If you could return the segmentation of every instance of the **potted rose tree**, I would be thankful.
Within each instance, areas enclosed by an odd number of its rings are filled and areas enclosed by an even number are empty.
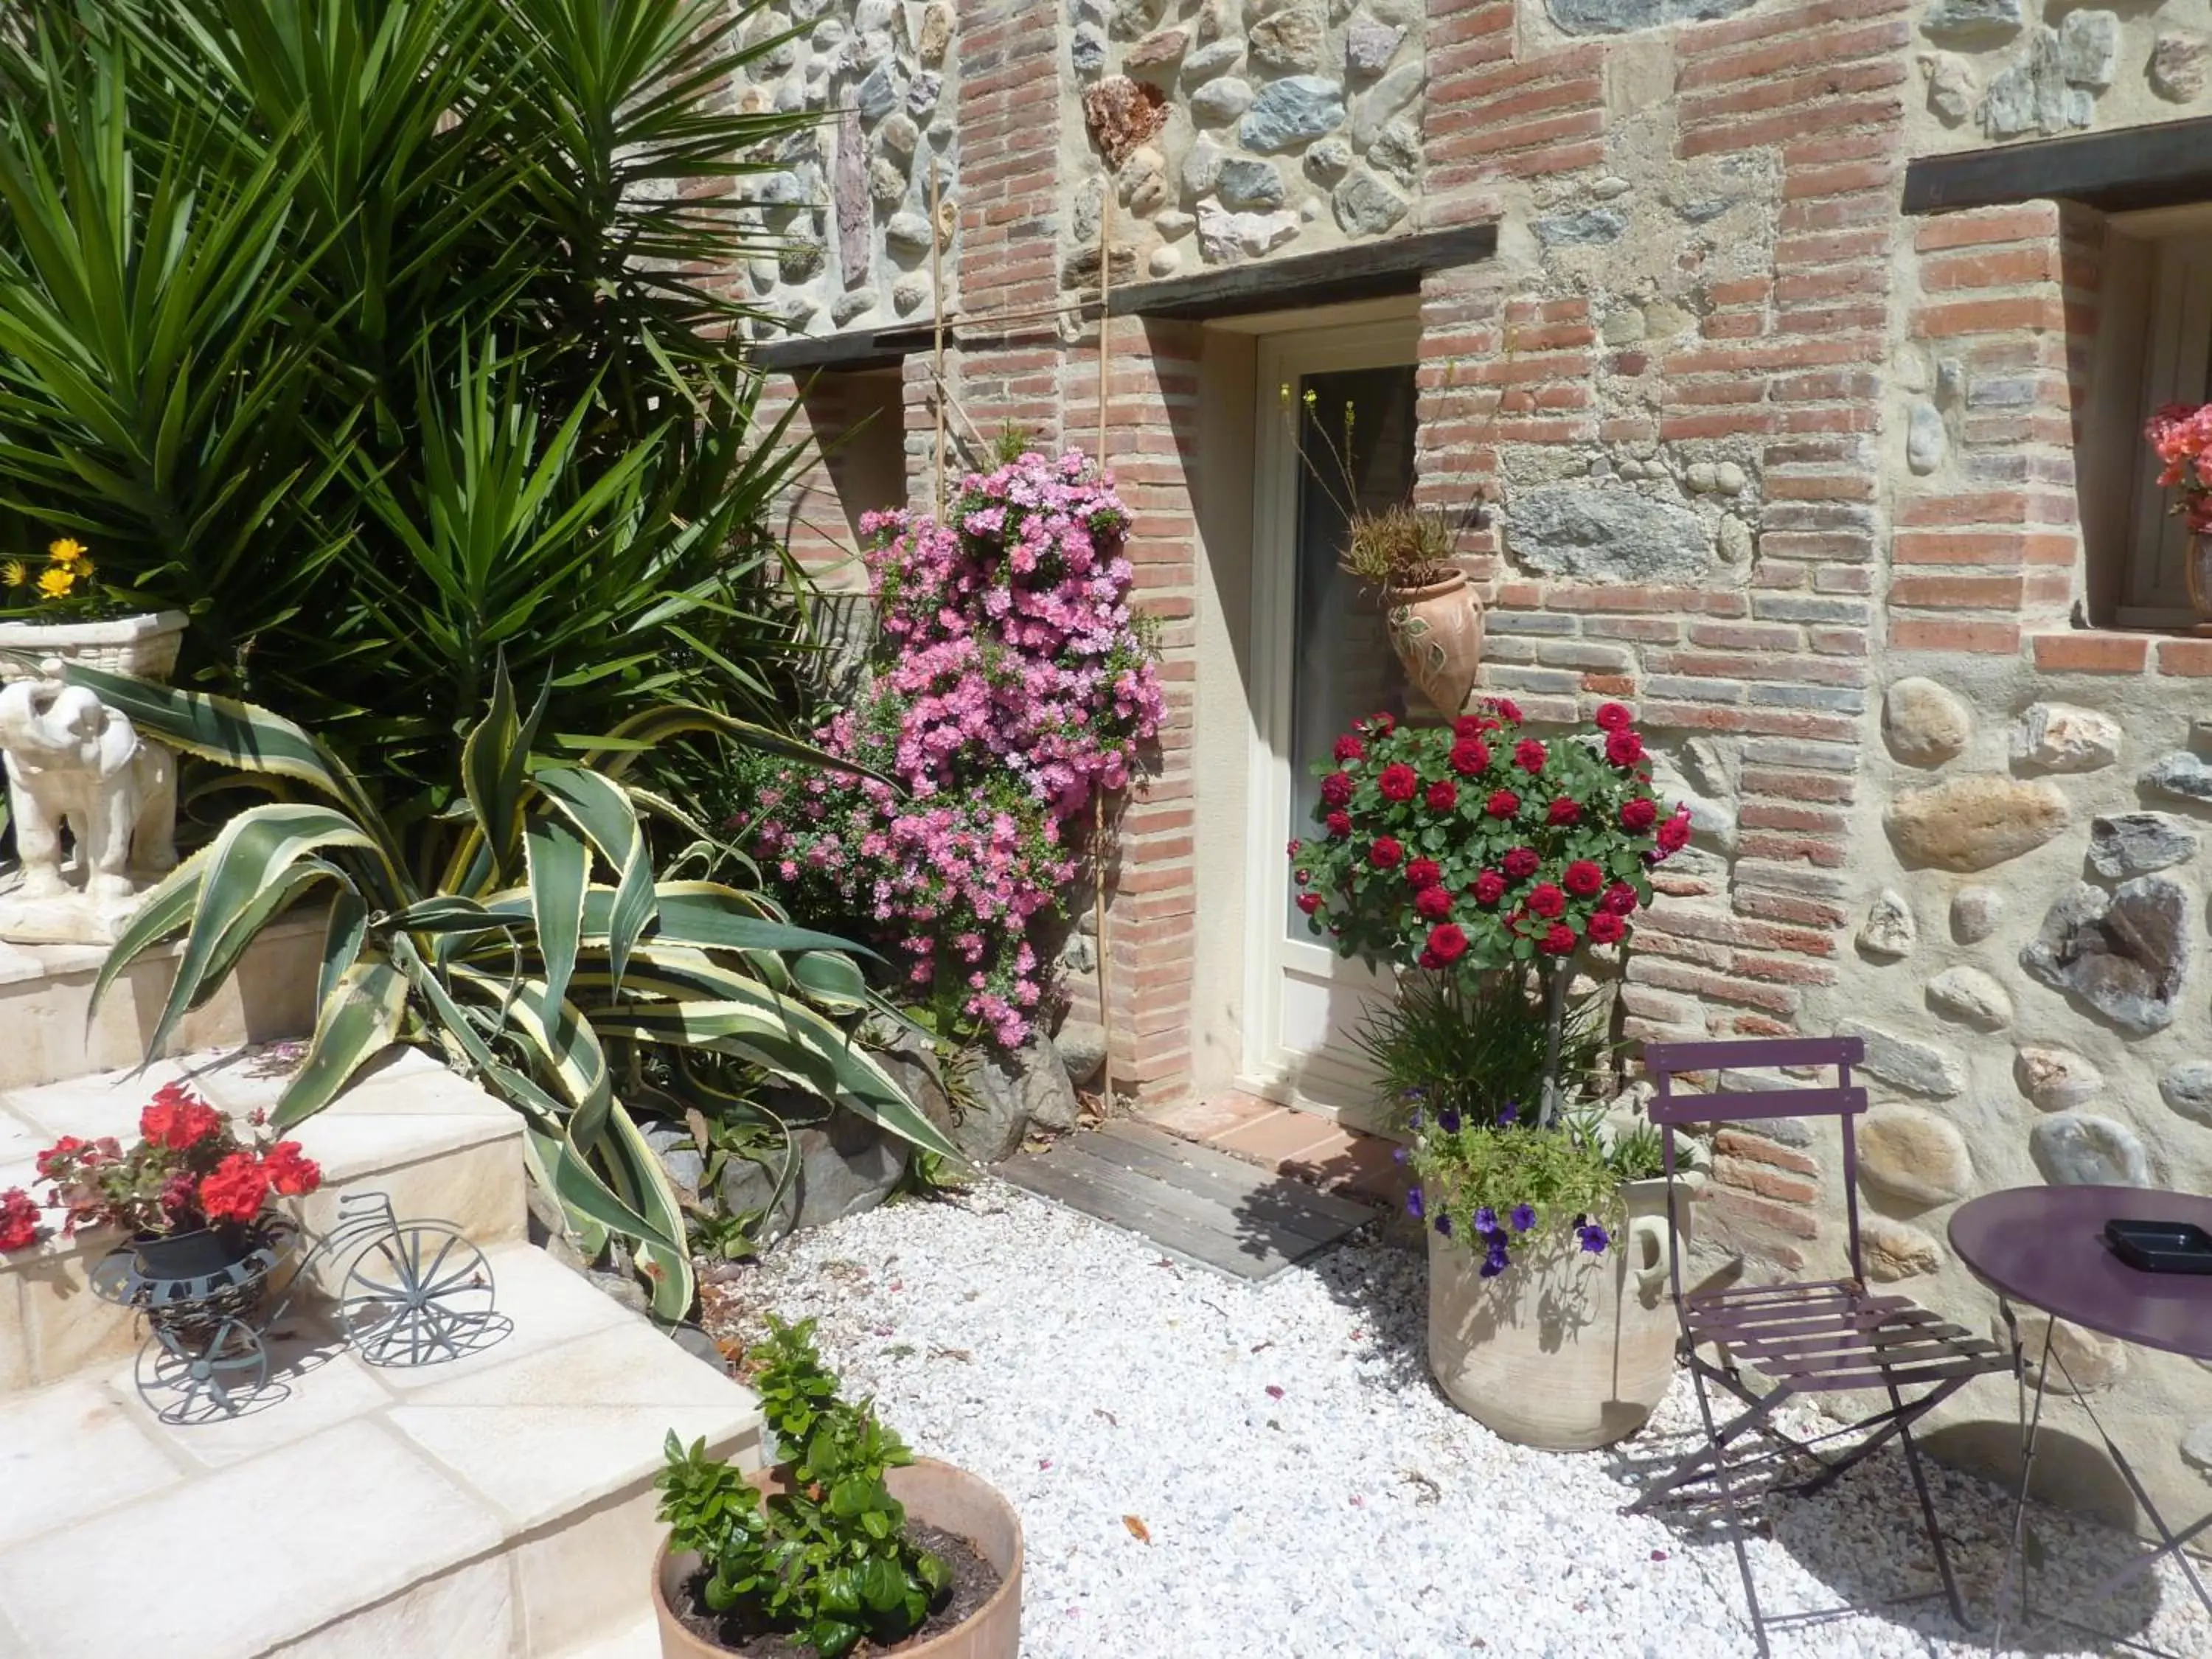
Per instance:
[[[2172,512],[2184,519],[2189,538],[2184,568],[2185,591],[2197,619],[2195,633],[2212,635],[2212,404],[2175,404],[2163,405],[2146,423],[2145,437],[2162,463],[2158,483],[2179,491]]]
[[[1563,1449],[1607,1444],[1640,1426],[1672,1375],[1674,1326],[1659,1290],[1665,1279],[1663,1207],[1652,1211],[1656,1143],[1648,1127],[1620,1126],[1581,1097],[1606,1048],[1596,997],[1569,1006],[1574,969],[1593,951],[1618,952],[1651,892],[1650,869],[1687,842],[1686,811],[1662,817],[1630,711],[1614,702],[1596,710],[1595,730],[1542,740],[1524,731],[1516,706],[1499,699],[1446,726],[1408,726],[1379,716],[1340,738],[1322,779],[1319,839],[1292,844],[1299,908],[1339,951],[1398,973],[1399,1000],[1363,1033],[1418,1176],[1407,1209],[1427,1224],[1431,1258],[1430,1360],[1453,1401],[1508,1438]]]

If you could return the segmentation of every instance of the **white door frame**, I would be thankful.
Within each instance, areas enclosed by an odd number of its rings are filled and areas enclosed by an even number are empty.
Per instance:
[[[1242,1087],[1273,1098],[1345,1117],[1362,1116],[1372,1094],[1357,1063],[1287,1047],[1283,1039],[1283,985],[1288,971],[1364,988],[1376,985],[1376,977],[1357,961],[1347,962],[1320,943],[1286,937],[1285,924],[1291,884],[1285,843],[1290,833],[1291,691],[1295,669],[1293,562],[1270,551],[1292,548],[1297,531],[1297,458],[1293,421],[1283,410],[1281,389],[1309,374],[1416,364],[1419,319],[1409,315],[1388,320],[1270,334],[1259,343],[1255,380],[1251,643],[1253,725],[1246,854],[1248,937]]]

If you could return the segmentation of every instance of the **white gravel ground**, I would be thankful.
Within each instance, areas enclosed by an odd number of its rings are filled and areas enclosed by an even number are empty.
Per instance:
[[[1257,1288],[1167,1261],[1144,1241],[991,1181],[948,1201],[897,1204],[791,1241],[763,1266],[711,1290],[716,1323],[744,1325],[763,1311],[818,1318],[824,1357],[915,1446],[989,1478],[1020,1510],[1028,1539],[1024,1651],[1028,1659],[1491,1655],[1567,1659],[1712,1659],[1753,1652],[1731,1551],[1679,1521],[1624,1515],[1641,1479],[1675,1453],[1695,1402],[1679,1385],[1652,1428],[1609,1453],[1554,1455],[1507,1445],[1450,1406],[1429,1382],[1421,1346],[1425,1282],[1419,1256],[1383,1246],[1346,1247]],[[1818,1499],[1773,1501],[1773,1531],[1752,1547],[1764,1601],[1772,1611],[1875,1599],[1932,1585],[1901,1459],[1887,1451]],[[1897,1610],[1803,1626],[1776,1638],[1780,1656],[1962,1656],[1988,1650],[1954,1636],[1934,1609]],[[2009,1506],[1997,1487],[1939,1470],[1937,1498],[1972,1602],[1988,1607]],[[2171,1569],[2148,1589],[2109,1605],[2110,1626],[2187,1659],[2212,1655],[2212,1627]],[[2038,1512],[2049,1590],[2095,1581],[2122,1543],[2092,1524]],[[2040,1655],[2107,1652],[2069,1638],[2026,1650]]]

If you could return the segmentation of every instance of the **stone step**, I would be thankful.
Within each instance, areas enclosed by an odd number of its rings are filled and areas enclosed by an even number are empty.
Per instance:
[[[661,1659],[662,1651],[656,1620],[650,1614],[623,1627],[586,1642],[581,1645],[559,1650],[556,1659]]]
[[[653,1654],[646,1575],[659,1537],[652,1482],[670,1429],[753,1468],[760,1464],[760,1415],[755,1396],[532,1246],[509,1243],[487,1253],[510,1330],[498,1344],[454,1361],[413,1370],[369,1367],[311,1320],[274,1340],[270,1399],[246,1414],[188,1427],[161,1422],[118,1364],[0,1403],[0,1659],[104,1659],[153,1651],[185,1659],[629,1659]]]
[[[443,1219],[483,1248],[525,1237],[526,1224],[521,1120],[512,1109],[411,1048],[394,1048],[327,1109],[294,1132],[307,1154],[323,1166],[325,1188],[295,1210],[311,1232],[328,1231],[347,1192],[381,1189],[401,1220]],[[0,1191],[18,1185],[36,1193],[35,1154],[61,1136],[135,1138],[139,1114],[156,1088],[174,1079],[187,1080],[210,1103],[237,1117],[273,1105],[298,1054],[283,1045],[157,1061],[141,1073],[119,1073],[0,1091]],[[56,1232],[32,1249],[0,1255],[0,1398],[135,1354],[139,1339],[133,1316],[91,1295],[88,1274],[118,1240],[107,1232],[65,1240]]]
[[[25,1088],[138,1065],[173,980],[178,945],[149,951],[127,969],[93,1014],[91,994],[107,949],[87,945],[0,945],[0,1090]],[[265,929],[244,952],[236,971],[216,997],[180,1020],[170,1048],[179,1054],[305,1036],[312,1030],[324,923],[319,915],[282,920]]]

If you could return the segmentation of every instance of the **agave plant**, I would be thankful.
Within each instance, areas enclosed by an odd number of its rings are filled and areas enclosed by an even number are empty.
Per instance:
[[[959,1153],[837,1020],[876,1004],[845,941],[786,923],[759,896],[708,881],[655,880],[642,814],[683,815],[672,804],[623,781],[623,758],[690,729],[775,744],[775,737],[708,710],[675,706],[639,717],[576,763],[532,755],[545,701],[523,712],[503,668],[495,676],[487,712],[466,735],[452,849],[434,882],[411,871],[398,832],[341,760],[302,728],[259,707],[72,666],[67,675],[178,750],[269,781],[283,797],[243,810],[149,894],[102,966],[94,1000],[149,947],[181,937],[177,978],[148,1042],[158,1053],[180,1017],[218,990],[264,927],[310,895],[329,901],[313,1039],[271,1117],[283,1129],[326,1106],[367,1062],[395,1041],[424,1043],[522,1113],[533,1168],[588,1241],[614,1232],[636,1243],[662,1317],[681,1318],[695,1291],[678,1194],[616,1087],[656,1050],[713,1089],[686,1057],[731,1058],[868,1118],[925,1151],[958,1159]]]

